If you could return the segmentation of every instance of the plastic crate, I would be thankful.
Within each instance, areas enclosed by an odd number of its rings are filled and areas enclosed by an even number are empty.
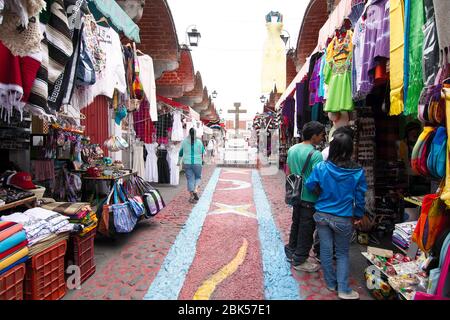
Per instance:
[[[0,276],[0,300],[23,300],[23,282],[25,274],[25,262],[16,266]]]
[[[67,246],[66,240],[62,240],[44,251],[32,257],[26,264],[25,285],[25,300],[59,300],[66,294],[66,286],[64,272],[64,259]]]
[[[96,233],[96,229],[95,228],[82,237],[75,235],[70,238],[68,253],[66,256],[66,267],[72,264],[78,266],[80,269],[80,283],[84,282],[91,276],[95,273],[96,269],[95,261],[94,256],[94,241]]]

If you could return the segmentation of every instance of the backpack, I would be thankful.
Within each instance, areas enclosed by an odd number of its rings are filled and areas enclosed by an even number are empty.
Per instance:
[[[315,151],[313,148],[309,153],[303,167],[300,175],[291,174],[286,177],[285,192],[286,190],[285,197],[285,203],[292,206],[297,206],[301,204],[301,197],[303,186],[304,174],[312,156]]]
[[[443,178],[445,175],[446,165],[447,143],[447,135],[445,127],[439,127],[436,132],[431,144],[430,152],[427,161],[427,166],[430,173],[433,177],[439,178]]]

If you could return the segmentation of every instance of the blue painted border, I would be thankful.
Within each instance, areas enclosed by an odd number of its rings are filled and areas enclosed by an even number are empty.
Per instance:
[[[150,286],[143,300],[176,300],[183,286],[188,271],[195,257],[197,242],[203,226],[205,219],[210,207],[215,189],[219,179],[221,168],[216,168],[199,201],[193,209],[183,229],[181,230],[164,261],[159,272]]]
[[[261,248],[263,264],[265,300],[303,300],[300,295],[298,282],[292,276],[290,265],[286,260],[284,249],[284,244],[280,234],[276,227],[272,214],[270,205],[263,188],[259,174],[256,170],[252,170],[252,181],[254,193],[254,202],[256,207],[259,230],[258,230]]]

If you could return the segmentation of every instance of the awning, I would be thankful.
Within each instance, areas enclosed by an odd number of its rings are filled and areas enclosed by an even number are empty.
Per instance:
[[[191,112],[190,109],[192,109],[188,106],[175,101],[165,97],[157,95],[156,97],[158,102],[159,101],[162,102],[176,108],[180,109],[184,111]]]
[[[123,32],[127,38],[136,42],[136,43],[140,43],[139,28],[122,8],[115,1],[109,0],[88,0],[88,6],[95,19],[98,20],[102,17],[107,18],[112,28],[118,32]]]

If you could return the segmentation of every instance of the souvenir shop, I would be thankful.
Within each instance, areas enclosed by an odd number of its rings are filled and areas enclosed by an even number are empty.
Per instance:
[[[0,300],[21,299],[38,300],[61,299],[67,292],[66,280],[70,275],[67,271],[69,266],[80,268],[80,285],[95,272],[94,239],[98,237],[112,239],[133,231],[139,221],[152,218],[166,206],[157,188],[159,184],[178,185],[180,169],[177,165],[180,143],[187,135],[190,128],[194,126],[201,137],[203,127],[199,114],[187,106],[157,95],[152,57],[136,49],[140,30],[115,1],[89,0],[0,0],[0,141]]]
[[[450,28],[447,22],[450,11],[450,2],[425,0],[416,1],[390,0],[342,0],[320,31],[317,46],[279,101],[282,116],[280,148],[288,148],[292,138],[300,137],[303,124],[314,119],[326,124],[328,140],[319,150],[328,145],[334,131],[341,126],[351,126],[354,131],[354,159],[364,168],[368,189],[366,195],[366,214],[354,234],[353,241],[367,246],[367,251],[360,253],[367,259],[368,267],[358,276],[365,277],[368,289],[375,299],[402,299],[413,300],[450,298],[450,279],[447,275],[450,267],[450,214],[449,210],[450,160],[448,156],[449,86],[449,66]]]

